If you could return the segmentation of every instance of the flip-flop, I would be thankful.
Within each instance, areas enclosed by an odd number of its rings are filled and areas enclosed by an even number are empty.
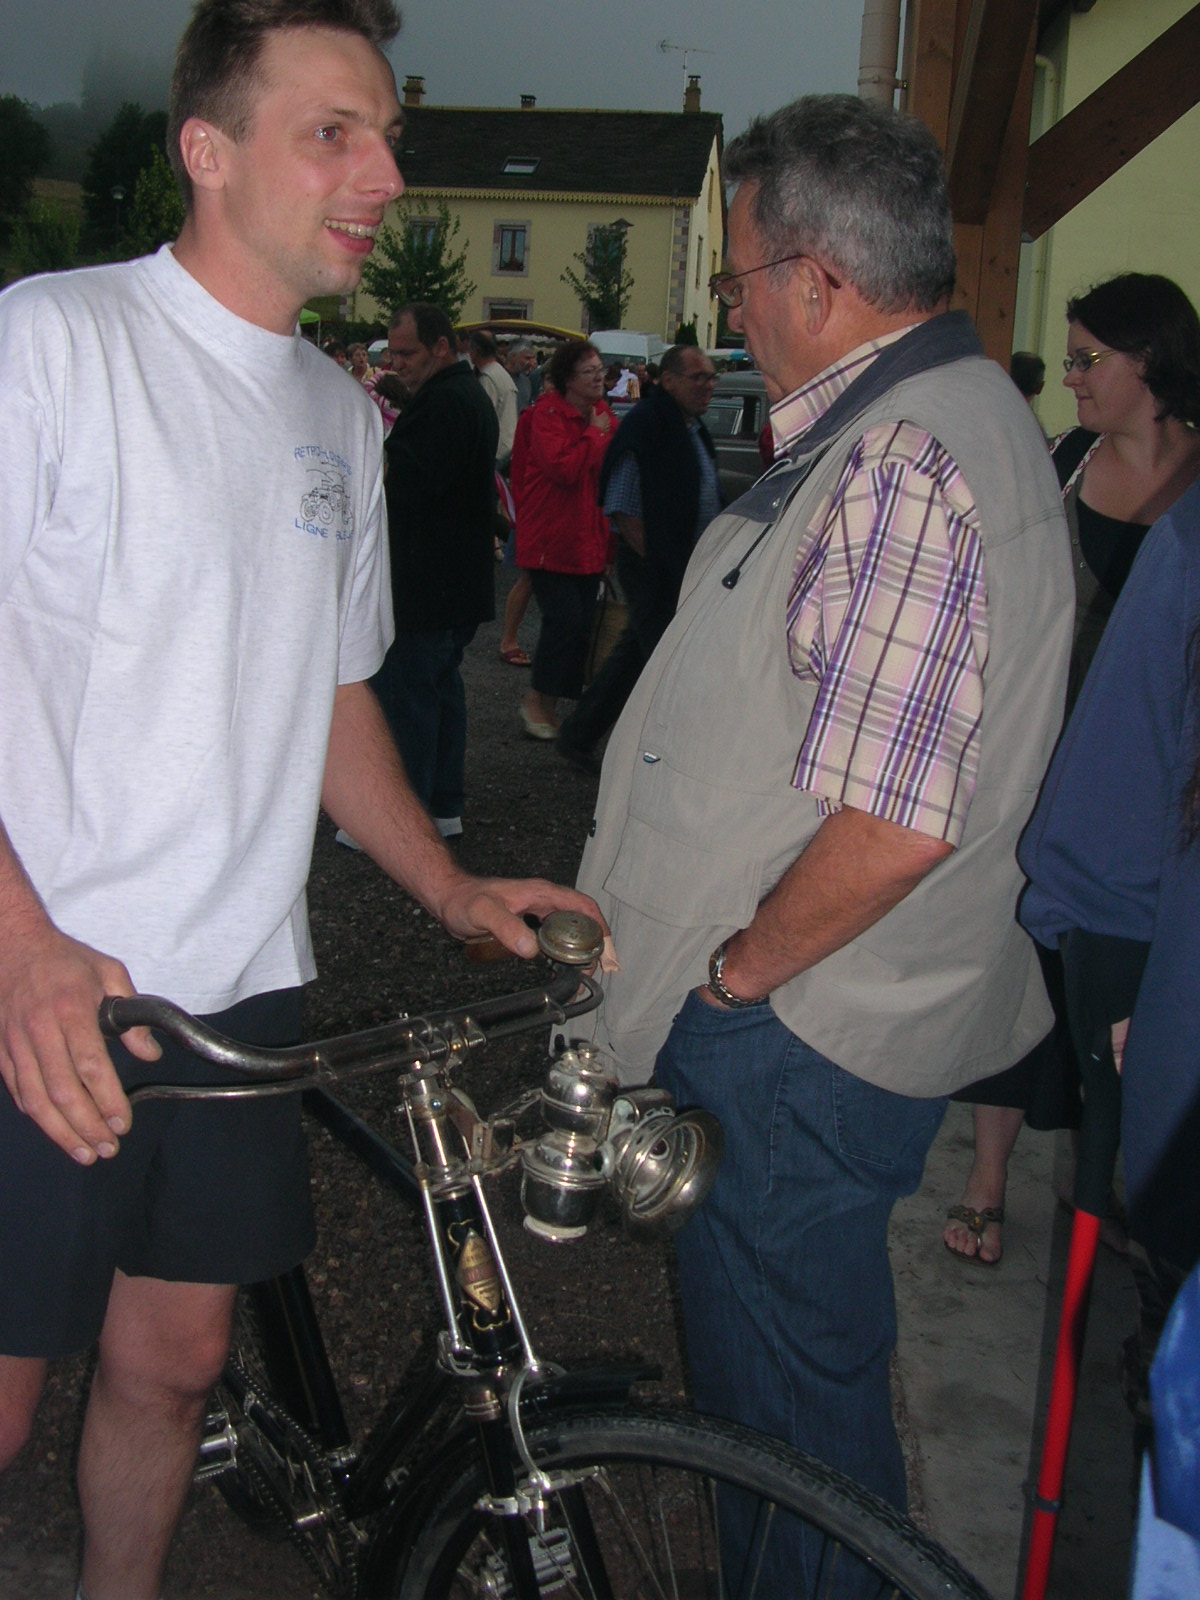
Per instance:
[[[498,650],[498,657],[501,662],[516,667],[528,667],[532,664],[530,656],[520,646]]]
[[[973,1256],[955,1249],[943,1240],[946,1249],[955,1257],[966,1262],[989,1268],[998,1265],[1002,1257],[1002,1252],[989,1261],[980,1255],[983,1231],[990,1225],[1002,1225],[1004,1221],[1004,1206],[975,1209],[961,1203],[949,1208],[946,1220],[962,1223],[975,1236],[977,1249]]]

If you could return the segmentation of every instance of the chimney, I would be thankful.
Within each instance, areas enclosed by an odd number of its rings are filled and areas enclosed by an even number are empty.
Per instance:
[[[688,74],[683,107],[685,113],[698,113],[701,108],[700,76],[696,74]]]
[[[533,110],[536,106],[536,95],[529,93],[525,93],[520,96],[520,104],[522,110]]]
[[[418,107],[422,105],[424,96],[424,77],[419,75],[410,74],[406,77],[403,87],[404,107]]]

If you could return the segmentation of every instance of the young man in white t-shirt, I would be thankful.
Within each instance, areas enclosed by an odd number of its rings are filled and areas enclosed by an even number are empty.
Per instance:
[[[177,245],[148,260],[18,284],[0,299],[0,430],[18,467],[0,534],[0,1076],[0,1467],[25,1442],[49,1358],[99,1339],[99,1357],[79,1454],[85,1600],[153,1600],[190,1477],[207,1394],[223,1362],[236,1283],[285,1269],[311,1245],[297,1109],[234,1125],[131,1113],[121,1080],[161,1054],[147,1031],[133,1030],[109,1054],[95,1022],[102,997],[157,990],[264,1043],[295,1030],[299,986],[314,974],[303,889],[319,805],[457,936],[489,932],[523,956],[536,947],[521,914],[592,903],[541,881],[476,880],[459,869],[414,797],[367,681],[392,638],[378,413],[360,387],[298,338],[297,315],[308,297],[353,290],[388,203],[403,191],[393,152],[402,122],[391,68],[379,50],[399,25],[389,0],[201,0],[180,48],[172,90],[170,149],[189,207]]]

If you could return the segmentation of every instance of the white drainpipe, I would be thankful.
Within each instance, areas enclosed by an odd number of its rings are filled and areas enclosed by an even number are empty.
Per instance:
[[[865,0],[861,34],[858,91],[860,97],[893,106],[895,97],[901,16],[901,0]]]

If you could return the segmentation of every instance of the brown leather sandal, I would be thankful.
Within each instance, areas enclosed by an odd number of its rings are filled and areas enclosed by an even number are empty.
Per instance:
[[[989,1260],[978,1254],[982,1246],[982,1235],[986,1228],[993,1224],[999,1226],[1003,1224],[1005,1214],[1003,1206],[974,1209],[962,1203],[949,1208],[946,1220],[963,1223],[976,1240],[976,1252],[972,1255],[956,1249],[943,1239],[944,1247],[958,1259],[985,1267],[993,1267],[999,1264],[1003,1252]]]

